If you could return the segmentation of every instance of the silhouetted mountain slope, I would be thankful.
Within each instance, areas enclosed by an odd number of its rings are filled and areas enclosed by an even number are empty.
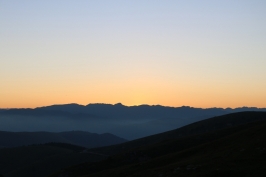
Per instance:
[[[174,131],[152,136],[152,138],[157,136],[161,141],[142,146],[135,148],[127,149],[123,152],[112,156],[100,162],[92,163],[86,163],[68,168],[51,176],[52,177],[57,177],[60,175],[66,175],[70,177],[87,176],[178,176],[205,176],[209,177],[214,176],[266,176],[266,169],[264,165],[266,162],[266,113],[250,112],[239,113],[231,114],[206,120],[181,128],[184,134],[181,136],[173,136]],[[211,128],[206,130],[206,126]],[[145,139],[149,140],[150,136]]]
[[[187,107],[188,106],[178,107],[166,107],[158,105],[151,106],[147,105],[133,106],[125,106],[121,104],[109,105],[111,104],[91,104],[84,106],[76,104],[69,104],[65,105],[55,105],[31,109],[9,109],[0,111],[0,130],[7,131],[42,131],[57,132],[77,130],[93,132],[101,134],[107,132],[114,134],[127,139],[135,139],[171,130],[188,124],[212,117],[240,111],[266,111],[266,109],[258,108],[248,108],[246,107],[233,109],[229,108],[225,109],[219,108],[210,108],[206,109]]]
[[[64,143],[50,142],[52,143],[47,143],[39,145],[31,145],[34,146],[46,146],[57,147],[66,149],[71,150],[75,152],[81,152],[87,149],[87,148],[71,144]]]
[[[0,145],[6,147],[10,147],[23,146],[35,144],[42,144],[50,142],[58,142],[71,143],[68,140],[62,137],[61,137],[57,134],[56,134],[49,132],[10,132],[0,131]]]
[[[89,148],[96,147],[106,146],[125,142],[126,140],[124,139],[111,134],[99,134],[79,131],[63,132],[58,133],[46,132],[8,132],[0,131],[0,146],[5,147],[12,147],[29,145],[36,144],[41,144],[53,142],[61,143],[65,143],[77,145]]]
[[[205,133],[211,132],[227,128],[234,127],[240,125],[263,120],[266,120],[266,112],[257,112],[252,111],[248,112],[241,112],[228,114],[207,119],[190,124],[177,129],[158,134],[153,135],[135,140],[131,141],[122,144],[106,147],[94,149],[99,153],[103,153],[109,155],[113,154],[129,149],[135,148],[141,146],[153,144],[162,141],[170,139],[178,139],[187,136],[195,135]]]
[[[43,177],[53,172],[69,166],[85,162],[91,162],[100,160],[106,157],[95,154],[83,153],[79,152],[85,148],[63,143],[48,143],[50,144],[29,146],[10,148],[6,148],[0,149],[0,174],[2,174],[6,177]]]
[[[71,141],[71,144],[83,145],[85,147],[99,147],[122,143],[128,141],[124,139],[109,133],[99,134],[86,132],[80,131],[72,131],[70,132],[65,132],[57,133],[62,137],[63,137],[68,140]]]

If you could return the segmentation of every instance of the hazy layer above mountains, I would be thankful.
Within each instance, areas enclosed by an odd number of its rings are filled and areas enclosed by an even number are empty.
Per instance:
[[[210,108],[206,109],[187,107],[186,106],[174,108],[175,107],[166,107],[158,105],[154,106],[144,105],[127,107],[121,104],[112,105],[108,104],[91,104],[84,106],[76,104],[68,104],[64,105],[54,105],[32,109],[0,109],[0,130],[5,131],[45,131],[56,132],[77,130],[98,133],[111,133],[127,139],[134,139],[174,129],[188,124],[194,122],[215,116],[236,112],[247,111],[266,111],[266,108],[251,108],[245,107],[233,109],[229,108],[225,109],[219,108]]]

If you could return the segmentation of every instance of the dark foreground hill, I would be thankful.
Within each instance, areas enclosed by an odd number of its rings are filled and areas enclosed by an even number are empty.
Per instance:
[[[103,148],[86,150],[89,152],[103,152],[115,154],[102,161],[93,163],[85,163],[65,169],[50,176],[53,177],[66,176],[70,177],[89,176],[154,176],[188,176],[192,177],[201,176],[207,177],[218,176],[242,176],[266,176],[266,143],[265,139],[266,135],[266,112],[242,112],[213,118],[193,124],[187,126],[176,130],[148,137],[142,139],[122,144],[118,146],[114,146]],[[114,149],[121,148],[119,153]]]
[[[10,132],[0,131],[0,147],[10,147],[25,146],[35,144],[41,144],[53,142],[67,143],[71,144],[85,147],[89,148],[107,146],[122,143],[127,141],[124,139],[108,133],[100,134],[85,132],[81,131],[59,132],[61,133],[43,132]]]
[[[43,177],[54,172],[72,165],[75,165],[80,163],[97,161],[105,159],[106,157],[101,155],[89,153],[82,153],[85,148],[73,145],[62,143],[50,143],[48,144],[39,145],[8,148],[4,148],[0,149],[0,173],[5,177]]]
[[[119,152],[138,147],[152,144],[167,140],[178,139],[188,136],[201,134],[205,133],[212,132],[223,129],[237,127],[237,126],[246,124],[259,121],[266,120],[266,112],[259,112],[250,111],[246,112],[241,112],[235,113],[214,117],[200,121],[169,131],[162,133],[149,136],[121,144],[100,148],[90,150],[109,155],[115,154]]]

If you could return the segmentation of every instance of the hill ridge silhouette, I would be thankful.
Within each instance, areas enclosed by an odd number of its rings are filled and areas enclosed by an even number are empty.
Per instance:
[[[100,162],[92,163],[85,163],[66,168],[48,177],[55,177],[61,175],[68,175],[69,177],[94,176],[164,176],[205,176],[209,177],[214,176],[265,176],[265,155],[266,155],[264,138],[266,134],[266,112],[239,112],[211,118],[207,120],[203,120],[172,131],[135,140],[118,145],[107,147],[93,149],[87,150],[93,152],[104,153],[108,152],[112,155]],[[180,130],[187,133],[183,136],[179,136]],[[203,131],[210,126],[214,128],[207,131]],[[218,123],[222,123],[221,127],[214,127]],[[157,137],[158,141],[151,140]],[[138,145],[134,145],[137,141]]]
[[[35,132],[16,132],[0,131],[0,147],[11,147],[26,146],[36,144],[43,144],[55,142],[58,143],[66,143],[80,146],[88,148],[98,147],[105,146],[122,143],[128,141],[124,139],[109,133],[105,133],[101,134],[93,133],[82,131],[78,131],[56,132],[58,133],[52,132],[47,132],[43,131]]]

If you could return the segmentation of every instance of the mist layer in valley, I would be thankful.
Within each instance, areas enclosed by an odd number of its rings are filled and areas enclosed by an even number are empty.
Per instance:
[[[166,107],[158,105],[154,106],[145,105],[128,107],[121,104],[112,105],[108,104],[90,104],[86,106],[75,104],[68,104],[66,105],[54,105],[45,107],[41,107],[33,109],[2,109],[0,112],[0,130],[4,131],[19,132],[27,131],[30,132],[42,131],[55,132],[71,131],[76,130],[102,134],[103,133],[110,133],[126,139],[131,140],[151,135],[178,128],[185,125],[204,119],[229,113],[244,111],[266,111],[266,109],[250,108],[245,107],[243,108],[232,109],[212,108],[206,109],[187,107]]]

